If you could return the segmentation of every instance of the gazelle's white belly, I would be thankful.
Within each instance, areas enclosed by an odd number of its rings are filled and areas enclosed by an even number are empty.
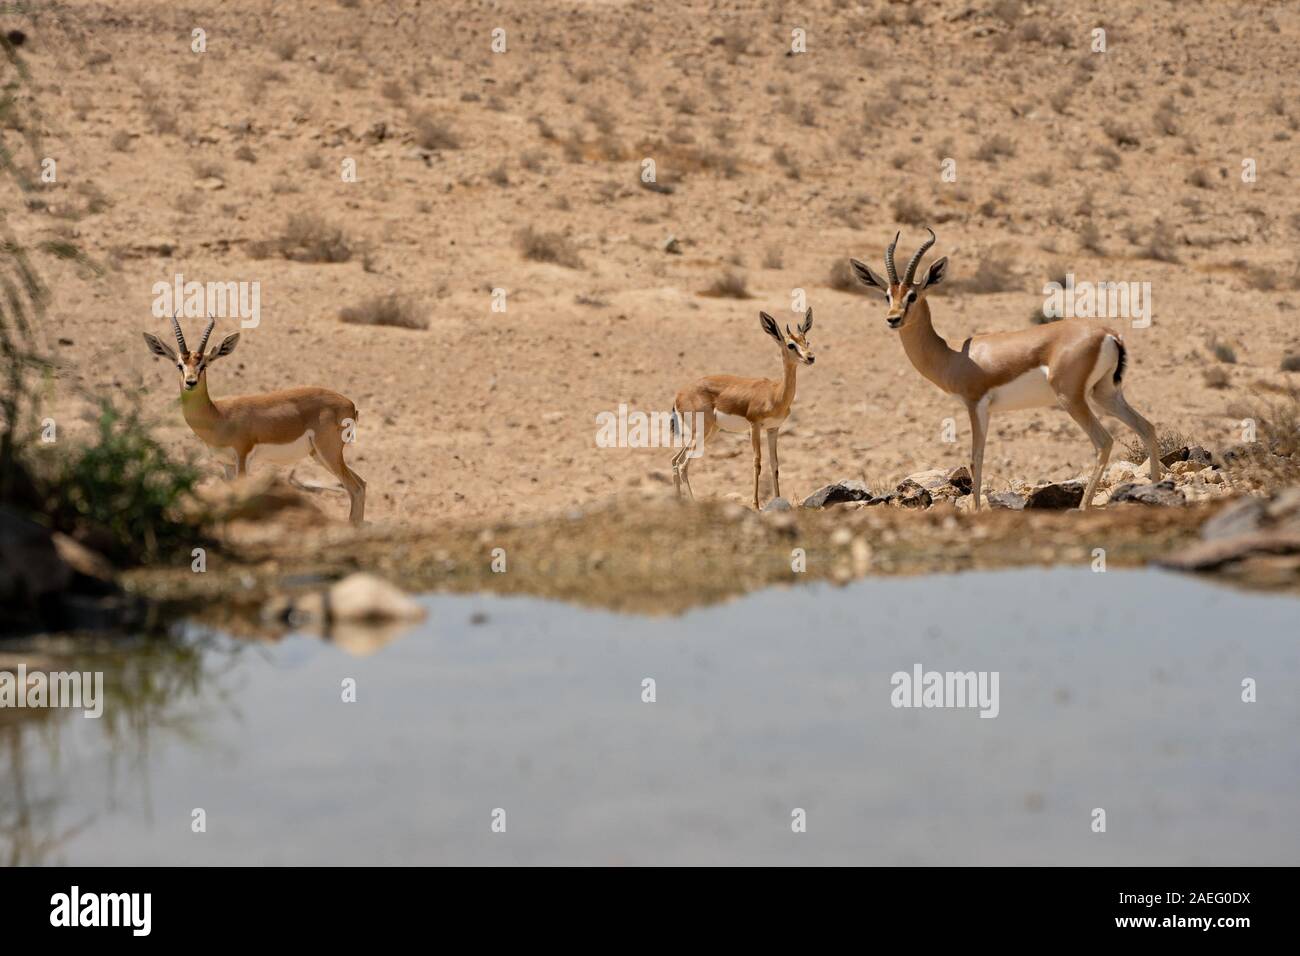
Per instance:
[[[1048,381],[1048,369],[1044,366],[1040,366],[1024,373],[1012,380],[990,391],[988,397],[988,406],[990,411],[1007,411],[1058,405],[1057,396]]]
[[[733,415],[717,412],[715,416],[718,426],[724,432],[751,434],[751,423],[742,416]],[[763,420],[760,425],[764,429],[773,429],[778,428],[785,422],[785,417]]]
[[[308,430],[292,442],[276,444],[272,443],[260,443],[253,448],[246,461],[246,467],[251,470],[254,463],[267,464],[291,464],[300,460],[310,454],[314,431]],[[210,452],[224,464],[234,466],[236,462],[234,448],[210,446]]]

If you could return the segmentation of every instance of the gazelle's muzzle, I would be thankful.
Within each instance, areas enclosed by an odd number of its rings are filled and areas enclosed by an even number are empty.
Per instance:
[[[904,318],[904,314],[901,313],[897,314],[890,313],[887,317],[887,323],[891,329],[899,329],[903,323]]]

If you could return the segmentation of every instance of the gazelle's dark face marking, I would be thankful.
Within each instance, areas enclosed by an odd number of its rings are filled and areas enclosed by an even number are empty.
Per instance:
[[[894,251],[898,235],[886,250],[885,261],[888,279],[882,278],[867,265],[855,259],[849,259],[853,273],[863,284],[878,289],[885,295],[888,305],[886,320],[889,327],[895,330],[903,328],[911,315],[916,313],[915,305],[924,298],[926,290],[942,281],[948,260],[944,257],[931,263],[920,283],[913,281],[918,266],[924,254],[937,241],[932,231],[928,230],[931,238],[923,243],[910,260],[902,277],[898,276],[894,262]]]
[[[202,354],[197,352],[185,352],[179,358],[177,364],[182,376],[182,386],[186,391],[190,391],[197,387],[206,370],[206,363]]]
[[[905,288],[900,285],[889,288],[886,293],[889,309],[886,319],[887,323],[891,329],[900,329],[905,322],[908,310],[918,299],[921,291],[915,286]]]
[[[239,339],[239,332],[228,334],[220,344],[205,355],[203,351],[215,322],[210,322],[204,333],[198,351],[192,351],[187,348],[179,324],[173,318],[173,325],[179,352],[149,333],[144,333],[144,338],[151,352],[174,363],[181,374],[181,388],[186,391],[193,391],[203,379],[208,366],[216,359],[232,353]]]

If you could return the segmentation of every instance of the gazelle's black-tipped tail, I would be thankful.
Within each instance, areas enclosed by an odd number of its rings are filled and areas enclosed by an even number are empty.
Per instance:
[[[675,437],[682,433],[682,428],[678,411],[674,405],[670,421],[670,428],[672,436]]]
[[[1118,350],[1118,358],[1113,378],[1114,385],[1120,385],[1125,371],[1127,358],[1126,349],[1122,341],[1117,338],[1115,340]]]

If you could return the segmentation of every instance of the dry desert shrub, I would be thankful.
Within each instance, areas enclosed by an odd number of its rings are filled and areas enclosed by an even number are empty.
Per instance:
[[[893,201],[892,211],[896,222],[906,225],[919,226],[924,224],[929,218],[928,214],[920,202],[909,194],[902,194]]]
[[[1173,228],[1161,220],[1157,220],[1153,227],[1148,241],[1142,252],[1143,257],[1153,260],[1170,263],[1177,262],[1176,239]]]
[[[857,279],[847,258],[835,260],[830,270],[829,279],[829,285],[833,290],[861,295],[870,295],[870,290]]]
[[[516,233],[516,243],[525,258],[534,261],[555,264],[575,269],[583,268],[583,264],[577,248],[569,238],[560,232],[543,232],[528,226]]]
[[[357,305],[340,309],[339,316],[342,322],[353,324],[388,326],[409,329],[427,329],[429,324],[428,319],[417,309],[412,301],[393,292],[370,298]]]
[[[452,150],[460,148],[460,140],[446,120],[426,111],[412,116],[411,121],[416,143],[420,148],[428,150]]]
[[[1231,378],[1227,370],[1219,366],[1212,366],[1204,371],[1204,381],[1207,387],[1214,389],[1226,389],[1230,384]]]
[[[1172,452],[1198,444],[1195,440],[1185,433],[1170,429],[1157,429],[1157,444],[1159,453],[1162,458]],[[1135,463],[1145,462],[1148,457],[1145,445],[1139,436],[1134,435],[1125,440],[1123,446],[1123,459]]]
[[[733,270],[728,270],[700,294],[720,298],[748,299],[752,297],[747,290],[747,281],[743,275]]]
[[[1227,364],[1236,364],[1238,359],[1234,348],[1230,345],[1217,339],[1212,339],[1208,345],[1211,352],[1218,361]]]
[[[293,261],[316,263],[337,263],[350,261],[355,248],[342,229],[333,225],[316,213],[304,212],[289,215],[281,236],[269,240],[253,243],[249,250],[255,258],[267,258],[278,255]]]
[[[954,280],[951,284],[953,289],[974,294],[993,294],[1016,290],[1020,287],[1014,276],[1013,261],[1010,255],[1001,251],[991,251],[981,257],[971,278]]]
[[[1013,141],[1008,137],[1002,134],[995,134],[982,141],[975,154],[976,159],[988,162],[997,162],[999,158],[1015,156],[1015,147]]]

